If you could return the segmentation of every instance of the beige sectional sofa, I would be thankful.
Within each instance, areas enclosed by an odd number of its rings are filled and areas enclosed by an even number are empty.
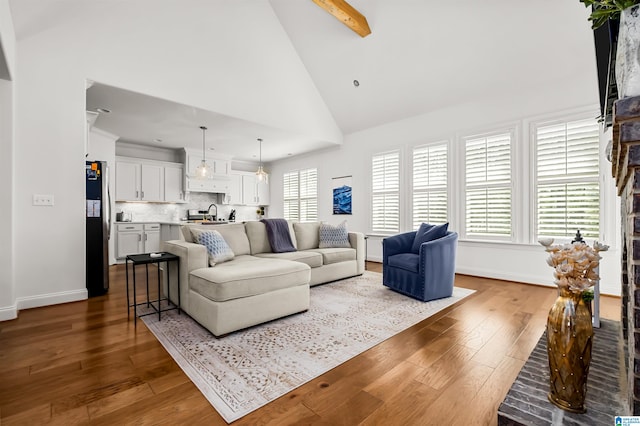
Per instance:
[[[296,252],[272,253],[265,226],[262,222],[253,221],[240,224],[208,225],[183,225],[184,240],[163,241],[163,250],[180,257],[180,298],[181,308],[202,325],[217,336],[292,314],[307,310],[309,306],[309,286],[320,284],[362,274],[364,270],[365,242],[363,233],[349,232],[349,248],[319,248],[319,233],[320,223],[289,223],[289,229]],[[193,242],[192,228],[218,231],[232,250],[235,256],[232,260],[210,267],[206,247]],[[171,268],[171,299],[177,303],[177,268]]]

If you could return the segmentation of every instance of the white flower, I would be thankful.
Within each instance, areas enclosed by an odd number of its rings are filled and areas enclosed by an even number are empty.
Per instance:
[[[572,273],[574,269],[572,265],[570,264],[561,264],[556,266],[556,270],[559,276],[566,276]]]
[[[594,285],[599,279],[596,269],[598,268],[600,257],[598,252],[607,250],[608,246],[595,241],[593,247],[583,243],[577,242],[572,244],[552,245],[552,239],[547,238],[538,240],[545,247],[545,251],[550,253],[546,263],[554,269],[555,284],[560,288],[566,288],[575,293],[581,293]]]
[[[609,246],[601,243],[597,241],[594,241],[594,245],[593,246],[594,250],[599,251],[607,251],[609,248]]]
[[[553,243],[554,239],[552,238],[540,238],[538,241],[542,246],[547,247],[551,245]]]

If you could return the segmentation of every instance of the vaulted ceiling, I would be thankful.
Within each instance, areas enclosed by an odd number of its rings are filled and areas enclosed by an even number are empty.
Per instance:
[[[261,0],[270,5],[268,14],[275,14],[316,89],[342,133],[347,134],[386,123],[498,94],[515,93],[522,87],[541,88],[549,82],[582,73],[592,74],[596,86],[595,62],[592,33],[587,22],[587,11],[578,0],[539,0],[532,2],[517,0],[460,0],[453,2],[437,2],[425,0],[349,0],[350,4],[366,17],[372,32],[365,38],[360,37],[310,0]],[[112,1],[101,0],[9,0],[18,43],[52,27],[65,24],[65,20],[77,13],[90,13],[93,5],[104,6]],[[234,140],[229,133],[227,151],[238,158],[249,159],[247,146],[255,147],[253,135],[262,131],[283,143],[266,161],[334,145],[336,141],[320,140],[270,127],[264,123],[246,123],[245,132],[241,131],[243,122],[232,114],[226,116],[224,111],[201,111],[213,115],[238,137]],[[157,144],[149,138],[142,140],[135,129],[145,125],[145,113],[130,122],[104,119],[96,124],[128,141],[167,147],[168,140]],[[197,15],[200,7],[225,0],[185,0],[180,3]],[[141,107],[154,99],[154,93],[136,94]],[[88,100],[88,107],[97,107],[102,98]],[[131,108],[136,108],[136,96],[125,101]],[[119,94],[103,90],[104,99]],[[204,50],[208,40],[196,40]],[[256,0],[244,0],[247,8]],[[198,117],[191,124],[197,129]],[[194,140],[194,147],[199,146],[199,138]],[[136,115],[135,111],[127,111],[130,117]],[[159,116],[162,111],[152,109]]]

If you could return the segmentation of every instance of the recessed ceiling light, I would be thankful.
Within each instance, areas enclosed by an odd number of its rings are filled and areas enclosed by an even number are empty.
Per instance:
[[[99,113],[110,114],[111,112],[112,111],[106,108],[97,108],[97,110]]]
[[[358,80],[354,79],[353,82],[354,87],[359,87],[360,84]]]
[[[208,150],[214,151],[216,149],[213,147],[209,147]]]

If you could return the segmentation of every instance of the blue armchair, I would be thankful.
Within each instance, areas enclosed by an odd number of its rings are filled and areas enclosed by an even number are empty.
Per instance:
[[[444,237],[435,240],[421,243],[418,255],[411,251],[416,232],[412,231],[385,238],[383,242],[383,284],[388,287],[398,292],[423,301],[427,301],[452,296],[455,272],[455,260],[458,236],[456,232],[448,231]]]

